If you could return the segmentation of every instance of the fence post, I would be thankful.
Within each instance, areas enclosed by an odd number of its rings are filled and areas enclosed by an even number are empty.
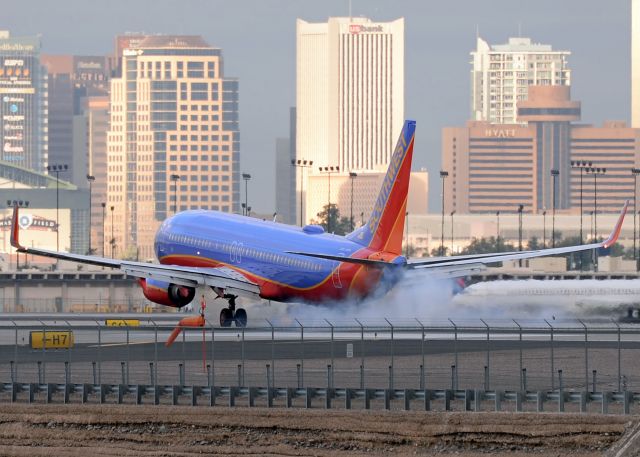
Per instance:
[[[274,327],[271,322],[267,319],[266,320],[266,321],[269,325],[271,329],[271,357],[272,377],[272,381],[274,386],[276,385],[275,376],[276,369],[275,362],[275,342]]]
[[[458,349],[457,345],[458,341],[458,331],[457,326],[454,321],[453,321],[449,318],[448,320],[452,325],[454,329],[454,362],[453,367],[458,367]],[[452,389],[458,390],[457,389],[457,378],[456,380],[456,384],[454,387],[452,384]]]
[[[245,364],[246,366],[245,359],[245,328],[243,327],[241,332],[242,336],[241,345],[241,367],[242,365],[241,374],[241,382],[242,380],[241,386],[245,387]]]
[[[42,356],[42,384],[46,383],[46,351],[44,342],[46,339],[46,325],[41,320],[40,322],[42,325],[43,335]]]
[[[11,382],[12,384],[16,382],[16,380],[14,374],[14,362],[12,359],[10,362],[10,368],[11,374],[10,372],[11,378]]]
[[[44,382],[42,370],[42,361],[37,361],[38,380],[38,384],[40,385],[44,384]]]
[[[489,372],[488,374],[489,367],[485,365],[484,368],[484,390],[486,391],[490,389],[488,389],[489,383]]]
[[[562,378],[563,373],[562,369],[558,369],[558,380],[559,384],[558,397],[558,402],[559,412],[564,412],[564,402],[563,381],[563,376]]]
[[[387,323],[389,324],[390,328],[390,358],[391,370],[393,370],[394,362],[394,327],[392,323],[386,318],[384,318]]]
[[[242,373],[242,364],[238,364],[237,367],[237,387],[241,387],[242,385],[241,381]]]
[[[98,384],[97,381],[96,362],[94,360],[92,363],[93,385],[97,385]]]
[[[615,320],[611,319],[614,324],[617,328],[617,377],[618,381],[617,386],[617,391],[620,392],[621,390],[621,329],[619,324]]]
[[[519,336],[519,363],[520,385],[522,391],[523,389],[522,390],[523,383],[523,379],[522,377],[524,372],[523,371],[523,339],[522,328],[520,324],[514,319],[511,320],[516,324],[517,328],[518,326]]]
[[[455,379],[456,377],[456,365],[451,365],[451,390],[457,390]]]
[[[126,384],[129,384],[130,376],[129,377],[130,358],[131,360],[130,353],[130,347],[131,349],[130,340],[130,328],[127,324],[126,329],[126,333],[127,353],[126,374]]]
[[[391,365],[388,367],[389,373],[389,390],[393,390],[394,388],[394,369],[393,365]]]
[[[271,383],[270,368],[270,364],[266,364],[266,376],[267,388],[270,392],[271,387]]]
[[[121,384],[124,385],[125,383],[126,378],[125,377],[125,362],[123,361],[121,361]]]
[[[304,328],[298,319],[294,319],[300,327],[300,364],[298,364],[298,388],[302,388],[304,384],[304,378],[303,380],[304,372]]]
[[[489,378],[487,383],[488,385],[487,389],[489,389],[490,381],[490,329],[489,325],[482,319],[479,320],[485,325],[486,329],[486,340],[487,344],[486,351],[486,366],[489,368],[488,373]]]
[[[528,391],[527,390],[527,370],[526,368],[522,368],[521,372],[522,382],[521,390],[524,392]]]
[[[64,362],[65,374],[65,385],[68,385],[70,382],[70,366],[68,361],[66,361]]]
[[[331,365],[331,373],[332,381],[330,386],[329,387],[333,388],[333,370],[335,366],[334,353],[334,328],[333,324],[326,319],[324,319],[327,324],[329,324],[331,331],[330,349]]]
[[[425,365],[425,353],[424,349],[425,337],[425,330],[424,326],[421,321],[416,318],[413,318],[417,321],[421,328],[421,363],[422,361],[421,368],[421,380],[420,389],[422,390],[426,388],[425,385],[424,369]]]
[[[18,326],[13,320],[11,321],[15,328],[14,341],[14,360],[16,365],[15,366],[15,373],[12,369],[12,383],[17,382],[18,376],[18,365],[19,361],[18,354]]]
[[[150,381],[150,385],[155,385],[154,378],[154,362],[149,362],[149,371]]]
[[[550,370],[551,386],[551,390],[555,390],[555,386],[554,355],[554,329],[552,325],[545,319],[544,320],[550,328]]]
[[[98,374],[97,385],[101,384],[101,327],[102,327],[100,322],[96,320],[96,322],[98,326],[98,341],[97,352],[98,358],[97,356],[98,362]]]
[[[364,327],[362,323],[356,318],[355,319],[355,320],[359,325],[361,329],[361,353],[360,376],[360,389],[364,389],[364,374],[365,364],[364,366],[365,360],[365,354],[364,331]]]
[[[585,373],[584,371],[585,377],[585,392],[588,391],[589,378],[588,373],[588,328],[582,320],[578,319],[578,322],[583,326],[584,330],[584,344],[585,342],[584,351],[584,365]]]
[[[593,369],[595,370],[592,370],[592,392],[594,393],[596,392],[597,382],[597,370]]]
[[[152,320],[154,327],[154,386],[157,386],[158,382],[157,369],[158,371],[158,329],[157,325],[154,320],[153,322]],[[157,396],[154,392],[154,394],[157,399]]]

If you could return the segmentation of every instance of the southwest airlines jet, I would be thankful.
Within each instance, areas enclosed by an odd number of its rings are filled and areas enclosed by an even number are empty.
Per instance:
[[[210,287],[218,297],[229,301],[220,313],[220,326],[246,326],[247,312],[234,304],[238,295],[271,300],[337,304],[344,299],[360,299],[371,295],[377,288],[396,285],[406,270],[421,270],[424,274],[442,277],[459,277],[484,268],[489,263],[568,253],[611,246],[619,235],[627,206],[627,202],[610,237],[603,242],[569,247],[490,254],[424,258],[409,260],[401,255],[405,216],[416,125],[414,121],[406,121],[404,125],[370,218],[364,225],[346,236],[325,233],[322,227],[315,225],[299,227],[214,211],[197,210],[181,212],[165,220],[156,234],[155,250],[159,264],[121,260],[24,247],[19,243],[18,206],[14,206],[10,242],[19,252],[119,269],[137,278],[146,298],[156,303],[173,307],[184,307],[194,299],[197,289]],[[204,325],[202,314],[192,325]]]

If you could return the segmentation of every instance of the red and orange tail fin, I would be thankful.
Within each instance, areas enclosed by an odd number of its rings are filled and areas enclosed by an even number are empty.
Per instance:
[[[407,120],[404,125],[393,154],[378,197],[370,218],[364,226],[348,235],[348,239],[375,250],[401,254],[406,209],[416,125],[415,121]]]
[[[19,240],[19,209],[18,203],[14,203],[12,218],[11,230],[10,237],[10,242],[11,246],[19,250],[24,250],[24,248],[20,245]]]

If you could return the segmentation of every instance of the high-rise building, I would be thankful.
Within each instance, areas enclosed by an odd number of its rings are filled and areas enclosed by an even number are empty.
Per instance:
[[[297,224],[296,217],[296,197],[295,193],[296,183],[296,169],[291,162],[295,160],[296,124],[296,107],[290,108],[290,119],[289,138],[276,138],[276,212],[278,216],[278,221],[288,224],[293,225]]]
[[[531,38],[509,38],[508,44],[490,45],[478,36],[476,50],[471,53],[472,60],[471,81],[471,119],[498,124],[511,124],[517,122],[516,102],[527,100],[529,85],[560,85],[567,86],[571,84],[570,71],[568,64],[569,51],[554,51],[550,45],[532,43]]]
[[[66,164],[69,168],[63,177],[80,188],[87,188],[87,144],[85,138],[83,109],[86,105],[83,99],[89,96],[108,96],[109,65],[106,57],[100,56],[48,55],[42,54],[41,61],[48,73],[48,147],[50,164]]]
[[[111,80],[110,105],[110,128],[107,140],[108,185],[107,218],[113,217],[113,238],[109,235],[105,252],[118,256],[152,258],[155,232],[163,220],[177,211],[192,209],[209,209],[230,212],[239,212],[239,147],[238,80],[224,77],[222,51],[212,47],[199,36],[154,35],[122,47],[121,65]]]
[[[525,212],[540,213],[546,211],[580,212],[581,200],[583,212],[618,212],[626,200],[633,196],[634,177],[632,171],[637,165],[640,154],[640,129],[628,128],[624,122],[607,122],[601,127],[573,123],[580,119],[581,103],[569,99],[569,87],[557,86],[531,86],[529,90],[529,99],[518,103],[518,123],[497,125],[484,121],[469,121],[465,127],[443,128],[442,163],[448,174],[444,179],[445,212],[474,213],[516,212],[520,204]]]
[[[634,128],[640,128],[640,0],[631,0],[631,88],[631,126]]]
[[[47,111],[47,95],[46,72],[40,62],[40,40],[38,36],[11,37],[9,31],[0,31],[0,160],[25,168],[43,172],[48,162]]]
[[[377,171],[386,168],[404,119],[404,19],[383,23],[364,18],[330,18],[326,23],[311,23],[298,19],[297,24],[297,119],[296,160],[313,161],[314,167],[299,173],[296,195],[300,198],[300,188],[304,189],[303,220],[307,221],[322,209],[321,202],[305,197],[314,193],[306,184],[315,175],[323,176],[318,167],[332,167],[345,177],[351,172]],[[330,178],[324,175],[324,181]]]

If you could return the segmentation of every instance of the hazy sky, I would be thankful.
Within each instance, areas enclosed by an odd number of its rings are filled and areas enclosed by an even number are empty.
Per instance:
[[[469,117],[470,81],[469,52],[474,49],[476,33],[493,44],[506,42],[509,36],[516,36],[521,23],[522,36],[530,37],[535,41],[553,45],[554,49],[571,51],[572,97],[582,102],[582,122],[599,124],[606,119],[628,120],[630,115],[630,0],[538,0],[534,2],[519,0],[466,0],[462,1],[402,0],[352,0],[352,14],[382,21],[405,17],[405,117],[417,120],[414,168],[427,167],[432,177],[430,203],[431,211],[439,211],[438,172],[440,165],[440,129],[444,126],[462,125]],[[212,45],[223,49],[226,76],[240,77],[241,169],[254,175],[249,191],[250,203],[258,212],[271,213],[275,205],[275,138],[288,135],[288,111],[295,103],[295,18],[321,22],[332,16],[347,16],[349,9],[349,0],[179,0],[118,0],[100,1],[78,0],[26,0],[16,1],[0,0],[0,29],[10,29],[13,35],[42,34],[43,52],[57,54],[104,54],[112,52],[115,35],[128,32],[200,34]]]

